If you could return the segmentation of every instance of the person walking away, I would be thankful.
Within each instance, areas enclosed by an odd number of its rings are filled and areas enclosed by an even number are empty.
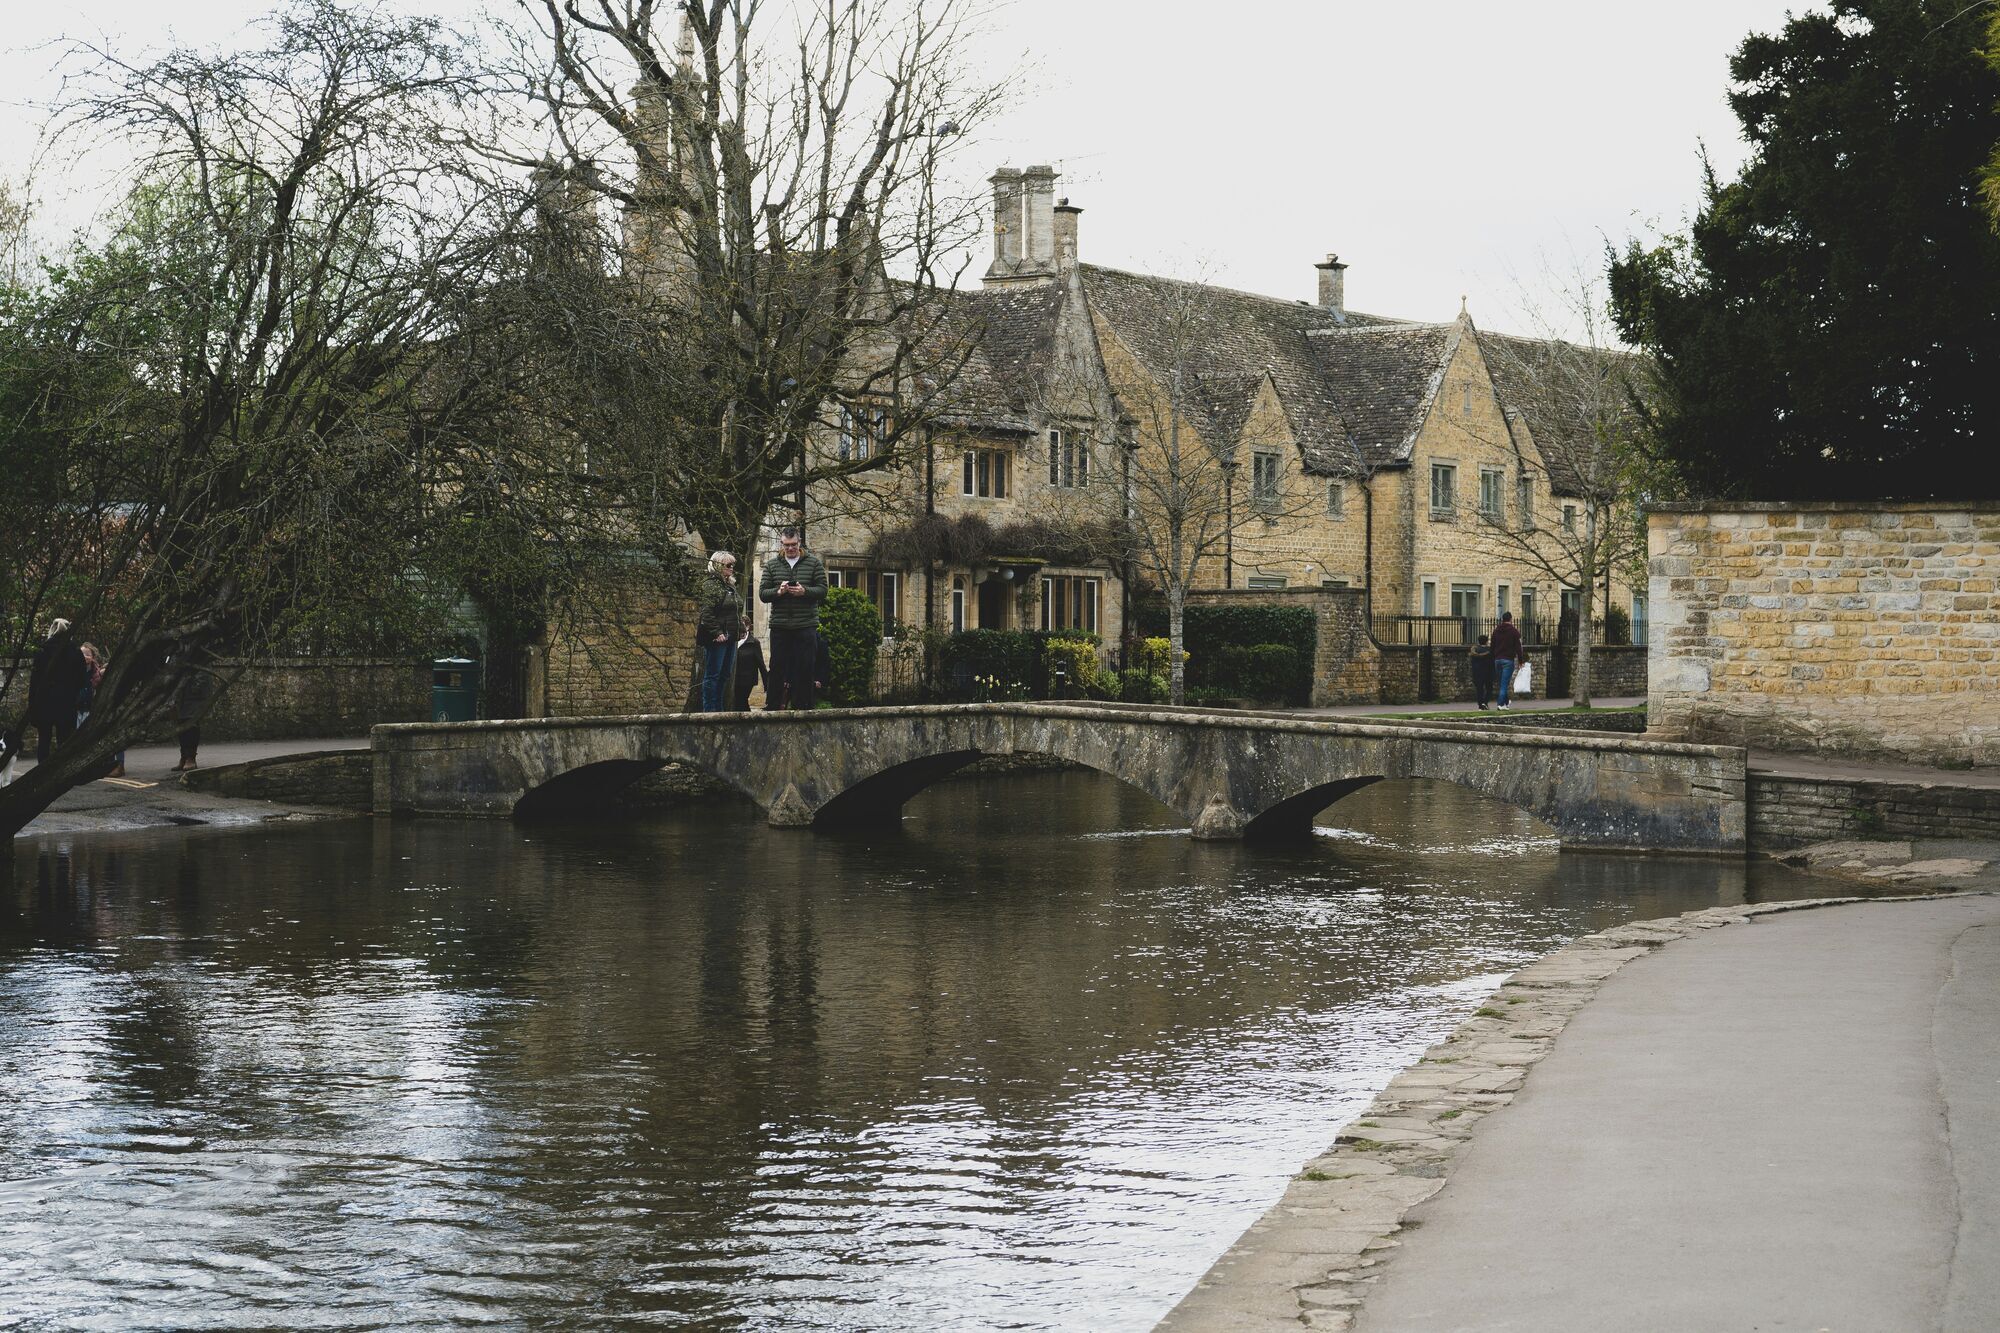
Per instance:
[[[774,690],[766,664],[761,644],[746,619],[742,639],[738,642],[732,697],[732,711],[749,711],[752,691],[761,684],[765,692],[767,707],[775,705]]]
[[[1509,710],[1512,679],[1515,671],[1524,657],[1523,639],[1519,629],[1513,622],[1511,611],[1503,611],[1491,637],[1494,675],[1497,688],[1497,707],[1501,710]]]
[[[175,695],[173,717],[177,724],[180,761],[169,771],[182,772],[195,770],[201,736],[200,723],[214,690],[213,679],[201,667],[192,667],[183,679]]]
[[[1478,709],[1483,711],[1488,709],[1493,687],[1494,667],[1493,651],[1488,636],[1481,635],[1469,655],[1469,663]]]
[[[73,637],[69,620],[59,618],[52,620],[43,644],[38,649],[31,664],[28,701],[28,723],[38,728],[37,763],[46,763],[56,745],[68,742],[76,730],[79,698],[89,679],[89,666]]]
[[[804,550],[802,532],[794,526],[781,532],[780,551],[765,564],[759,588],[759,600],[769,605],[771,673],[783,695],[784,708],[809,711],[815,706],[813,680],[819,607],[827,595],[828,585],[824,566],[817,556]]]
[[[743,632],[742,604],[736,585],[736,558],[728,552],[712,553],[698,593],[699,616],[696,636],[702,650],[703,669],[701,692],[701,712],[719,712],[727,707],[737,651],[737,640]]]

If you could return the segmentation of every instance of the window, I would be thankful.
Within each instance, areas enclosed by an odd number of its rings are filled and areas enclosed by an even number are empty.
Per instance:
[[[1536,627],[1536,593],[1533,585],[1525,585],[1520,592],[1520,610],[1519,619],[1523,627],[1523,635],[1534,635],[1540,633]]]
[[[1327,589],[1345,589],[1350,587],[1350,581],[1343,578],[1325,577],[1321,581],[1321,587]]]
[[[1456,479],[1456,466],[1449,464],[1433,464],[1431,471],[1431,509],[1434,516],[1449,515],[1455,507]]]
[[[1496,600],[1495,609],[1496,615],[1507,612],[1511,610],[1509,585],[1505,583],[1499,583],[1496,587]]]
[[[1469,622],[1477,622],[1480,617],[1481,587],[1475,584],[1452,584],[1450,594],[1451,615]]]
[[[1098,627],[1101,579],[1078,576],[1045,576],[1042,580],[1041,616],[1040,627],[1045,631],[1072,629],[1095,633]]]
[[[1010,450],[979,448],[964,450],[962,469],[962,494],[969,497],[1004,499],[1008,495],[1010,476]]]
[[[1326,512],[1328,516],[1337,518],[1342,516],[1344,508],[1344,483],[1339,481],[1328,481],[1327,489]]]
[[[1246,586],[1251,589],[1266,590],[1284,589],[1288,582],[1287,576],[1250,575],[1246,581]]]
[[[965,578],[961,575],[953,577],[950,595],[950,616],[952,633],[962,633],[966,631],[967,594]]]
[[[1504,472],[1499,469],[1482,468],[1480,472],[1480,492],[1479,501],[1480,513],[1483,518],[1496,523],[1504,519]]]
[[[1631,643],[1637,646],[1647,645],[1647,596],[1642,593],[1634,593],[1632,597],[1630,619]]]
[[[839,587],[856,588],[860,586],[861,571],[857,569],[839,568],[829,567],[826,572],[829,587]]]
[[[1090,485],[1090,453],[1087,439],[1080,439],[1072,432],[1052,428],[1048,433],[1049,483],[1052,487],[1081,487]]]
[[[1563,504],[1562,509],[1562,527],[1565,532],[1574,534],[1576,530],[1577,507],[1572,504]]]
[[[1253,453],[1252,492],[1252,503],[1261,508],[1275,507],[1279,499],[1279,476],[1280,456],[1275,452],[1257,451]]]
[[[866,461],[883,450],[890,432],[890,415],[882,408],[843,406],[840,411],[837,451],[840,461]]]
[[[893,636],[900,624],[900,575],[895,572],[869,571],[866,576],[867,595],[881,614],[885,636]]]
[[[1422,583],[1421,606],[1421,615],[1428,617],[1436,615],[1437,593],[1437,585],[1435,581],[1427,579]]]
[[[1461,415],[1470,416],[1473,409],[1474,388],[1472,384],[1468,383],[1462,386],[1461,405]]]
[[[1526,531],[1534,528],[1532,478],[1523,474],[1517,481],[1517,515],[1520,527]]]

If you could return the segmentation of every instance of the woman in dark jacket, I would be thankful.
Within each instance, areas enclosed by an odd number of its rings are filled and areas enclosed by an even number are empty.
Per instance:
[[[30,671],[27,721],[38,729],[37,762],[47,762],[55,745],[67,742],[76,730],[80,694],[89,682],[89,666],[71,633],[71,623],[64,618],[52,621],[43,645],[36,652]]]
[[[735,557],[725,551],[712,554],[697,594],[698,616],[697,641],[702,653],[701,712],[723,711],[727,706],[727,692],[733,676],[737,642],[742,632],[742,603],[735,584]]]

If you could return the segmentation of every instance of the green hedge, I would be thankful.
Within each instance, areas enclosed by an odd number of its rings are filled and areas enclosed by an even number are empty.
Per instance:
[[[838,706],[855,706],[867,702],[883,633],[880,613],[867,596],[858,589],[839,587],[829,589],[820,613],[820,630],[828,643],[832,679],[827,682],[830,701]]]
[[[1186,669],[1189,686],[1222,690],[1233,695],[1252,695],[1249,681],[1235,674],[1251,668],[1246,658],[1226,656],[1227,650],[1282,646],[1292,654],[1285,679],[1270,685],[1269,699],[1303,705],[1311,698],[1312,666],[1317,656],[1317,628],[1314,613],[1306,607],[1205,605],[1187,607],[1184,618]],[[1146,635],[1164,635],[1167,631],[1167,611],[1163,603],[1151,602],[1138,607],[1139,626]],[[1278,669],[1277,658],[1268,656],[1253,670],[1262,673]]]
[[[1301,703],[1306,700],[1297,693],[1301,676],[1298,653],[1291,647],[1283,644],[1266,643],[1249,646],[1227,646],[1216,651],[1211,681],[1201,682],[1209,686],[1219,685],[1238,695],[1258,702]]]

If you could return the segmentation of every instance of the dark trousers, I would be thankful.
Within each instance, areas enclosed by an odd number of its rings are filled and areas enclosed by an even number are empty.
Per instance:
[[[1493,692],[1493,679],[1491,669],[1484,671],[1473,671],[1473,680],[1477,704],[1482,707],[1488,704]]]
[[[35,723],[38,731],[37,763],[44,763],[48,761],[55,746],[67,742],[75,733],[76,727],[73,715],[68,719],[44,720]]]
[[[196,757],[201,735],[199,726],[189,726],[182,729],[178,735],[180,759],[183,764],[192,764],[196,762]]]
[[[775,707],[810,711],[816,705],[813,673],[817,649],[817,638],[814,628],[773,628],[769,632],[771,655],[771,689],[775,691]]]

